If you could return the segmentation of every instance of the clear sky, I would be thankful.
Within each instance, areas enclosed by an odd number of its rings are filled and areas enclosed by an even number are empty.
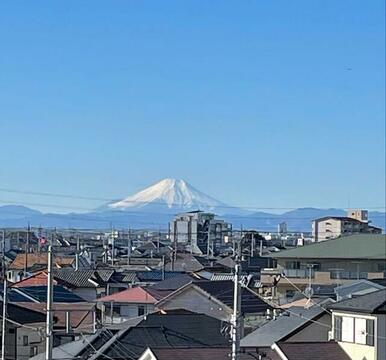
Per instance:
[[[229,204],[262,207],[295,207],[308,206],[331,207],[359,206],[370,207],[385,206],[385,45],[384,0],[345,0],[205,1],[190,0],[54,1],[14,1],[0,2],[0,188],[108,198],[122,198],[165,177],[183,178],[199,189]],[[64,199],[0,192],[0,203],[8,202],[53,204],[61,212],[66,205],[75,209],[96,207],[100,203],[79,199]]]

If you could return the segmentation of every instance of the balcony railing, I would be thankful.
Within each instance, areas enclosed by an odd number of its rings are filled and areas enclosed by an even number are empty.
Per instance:
[[[309,278],[310,274],[310,270],[308,269],[284,269],[284,275],[289,278]],[[311,278],[314,278],[315,274],[315,273],[311,268]]]

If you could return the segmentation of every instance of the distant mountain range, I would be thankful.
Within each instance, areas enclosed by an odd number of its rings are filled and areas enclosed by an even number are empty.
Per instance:
[[[65,214],[45,213],[19,205],[10,205],[0,206],[0,227],[25,227],[29,223],[33,226],[92,229],[106,229],[111,227],[120,228],[167,229],[169,223],[177,213],[198,210],[213,212],[222,218],[232,223],[234,228],[252,228],[262,231],[276,231],[279,222],[286,222],[289,231],[311,231],[311,223],[313,219],[325,216],[346,216],[346,211],[339,209],[333,209],[301,208],[289,211],[282,214],[274,214],[266,212],[255,212],[236,207],[230,206],[209,196],[198,190],[183,180],[165,179],[139,192],[124,199],[110,202],[88,213],[71,213]],[[386,223],[386,214],[381,212],[369,212],[369,217],[373,225],[385,229]]]

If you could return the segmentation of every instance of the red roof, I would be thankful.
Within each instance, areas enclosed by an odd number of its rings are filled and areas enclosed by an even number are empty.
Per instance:
[[[143,287],[135,287],[110,295],[101,298],[96,301],[101,302],[106,302],[127,303],[135,303],[154,304],[159,300],[157,294]]]
[[[47,284],[47,273],[43,271],[42,271],[35,274],[28,278],[22,280],[12,285],[14,287],[21,287],[40,286],[46,286]],[[54,279],[53,282],[55,286],[57,283]]]

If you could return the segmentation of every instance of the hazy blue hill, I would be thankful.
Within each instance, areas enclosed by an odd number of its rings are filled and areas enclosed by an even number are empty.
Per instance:
[[[0,206],[0,219],[19,219],[21,218],[34,216],[43,214],[40,211],[34,210],[24,206],[18,205],[3,205],[5,206]]]

